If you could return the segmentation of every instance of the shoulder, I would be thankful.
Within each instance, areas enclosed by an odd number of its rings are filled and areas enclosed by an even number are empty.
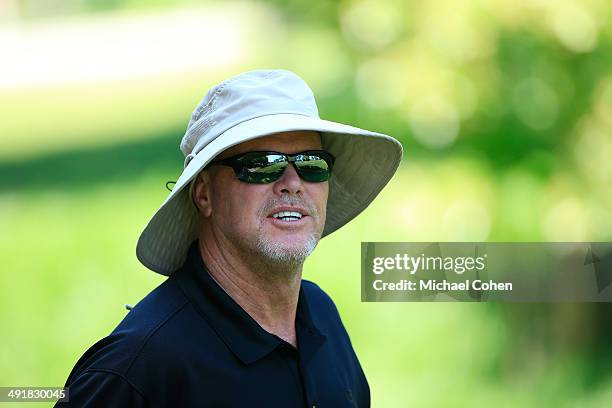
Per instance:
[[[82,374],[88,372],[111,372],[128,379],[129,370],[136,360],[140,358],[148,343],[162,332],[167,325],[183,310],[188,302],[176,284],[170,280],[166,280],[138,303],[124,318],[111,334],[100,340],[88,349],[78,361],[69,376],[65,385],[69,385]]]
[[[313,304],[314,303],[323,305],[327,307],[335,307],[334,303],[330,296],[317,284],[311,281],[302,278],[302,288],[308,300],[309,304]]]
[[[150,406],[144,395],[128,380],[123,376],[110,370],[88,370],[80,375],[70,384],[68,394],[68,400],[65,402],[58,402],[55,407],[77,407],[81,408],[116,407],[125,407],[136,408]]]
[[[302,279],[302,289],[307,301],[314,322],[328,327],[333,326],[343,326],[341,320],[337,307],[332,299],[320,286],[313,282]]]

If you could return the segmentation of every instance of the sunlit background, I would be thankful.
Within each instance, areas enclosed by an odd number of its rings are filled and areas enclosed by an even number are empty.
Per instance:
[[[314,90],[322,117],[394,135],[403,143],[406,157],[396,177],[360,218],[322,241],[305,268],[305,278],[318,282],[336,301],[370,383],[373,407],[604,407],[612,405],[612,308],[604,304],[570,304],[360,303],[360,241],[612,241],[612,4],[607,0],[426,0],[282,1],[76,0],[0,0],[0,386],[61,386],[80,355],[93,343],[110,332],[125,315],[124,303],[135,304],[164,278],[146,270],[134,257],[139,232],[166,196],[165,182],[179,177],[183,161],[178,146],[192,110],[210,86],[240,72],[260,68],[286,68],[302,76]]]

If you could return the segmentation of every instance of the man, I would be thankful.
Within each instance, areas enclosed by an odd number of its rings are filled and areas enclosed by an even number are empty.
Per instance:
[[[83,407],[113,406],[150,407],[363,407],[370,406],[369,386],[332,300],[315,284],[302,279],[302,265],[322,237],[334,231],[359,214],[374,198],[393,175],[401,159],[401,144],[388,136],[320,119],[312,91],[297,75],[285,70],[263,70],[244,73],[213,87],[195,109],[180,147],[186,157],[184,170],[171,193],[144,230],[137,245],[137,257],[147,268],[170,277],[140,302],[109,336],[97,343],[79,360],[65,384],[69,389],[69,405]]]

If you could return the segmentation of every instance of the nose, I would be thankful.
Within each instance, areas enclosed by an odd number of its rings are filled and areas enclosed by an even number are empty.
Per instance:
[[[303,193],[303,182],[297,173],[292,163],[290,163],[285,170],[282,176],[275,182],[274,187],[274,192],[279,195],[286,194],[295,195]]]

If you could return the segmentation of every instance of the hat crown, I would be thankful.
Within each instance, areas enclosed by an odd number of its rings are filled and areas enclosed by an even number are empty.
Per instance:
[[[193,112],[185,134],[181,142],[180,148],[185,156],[193,156],[213,140],[227,130],[240,123],[260,116],[290,113],[319,118],[318,108],[312,91],[302,78],[290,71],[284,70],[256,70],[243,73],[220,83],[209,90]]]

